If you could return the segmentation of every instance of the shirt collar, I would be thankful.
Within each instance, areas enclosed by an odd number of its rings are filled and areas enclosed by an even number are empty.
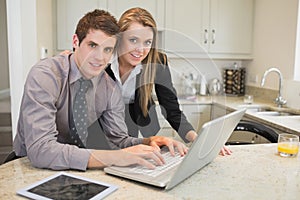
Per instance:
[[[71,54],[70,57],[70,67],[71,65],[69,77],[70,84],[72,84],[78,80],[83,77],[80,71],[79,70],[77,65],[75,61],[74,54]],[[92,85],[92,87],[97,84],[99,80],[103,75],[104,73],[104,69],[98,76],[94,77],[91,79]]]
[[[75,61],[74,54],[71,54],[70,57],[70,69],[69,78],[70,84],[72,84],[82,77],[82,76]]]
[[[121,83],[121,80],[119,72],[119,63],[117,57],[118,59],[118,55],[116,54],[114,54],[113,58],[111,60],[111,68],[115,76],[119,83]],[[140,73],[142,68],[142,64],[140,63],[134,67],[130,73],[130,74],[127,80],[131,79],[134,76]]]

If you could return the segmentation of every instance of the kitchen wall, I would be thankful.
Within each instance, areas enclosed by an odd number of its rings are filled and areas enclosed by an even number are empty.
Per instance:
[[[288,106],[299,108],[300,94],[300,83],[293,80],[294,76],[296,38],[297,24],[298,0],[290,0],[286,1],[278,0],[256,0],[255,2],[253,50],[253,60],[249,61],[244,61],[243,64],[246,68],[248,73],[247,80],[247,84],[253,86],[260,87],[260,84],[264,71],[271,67],[275,67],[279,68],[283,75],[284,80],[283,85],[283,95],[288,101]],[[278,90],[279,81],[277,73],[270,73],[267,78],[264,87],[269,89]]]
[[[38,0],[36,1],[37,21],[37,32],[38,58],[42,58],[42,48],[44,48],[47,50],[47,54],[45,51],[43,57],[53,56],[54,54],[54,47],[56,40],[54,40],[55,31],[53,27],[56,27],[56,22],[54,17],[52,16],[56,13],[55,12],[54,6],[56,6],[55,1],[51,0],[44,0],[40,1]]]

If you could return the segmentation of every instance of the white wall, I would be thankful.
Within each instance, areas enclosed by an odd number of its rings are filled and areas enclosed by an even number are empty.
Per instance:
[[[9,62],[10,78],[10,83],[12,120],[13,138],[16,132],[16,126],[19,112],[20,102],[22,97],[24,81],[28,71],[31,67],[37,60],[36,22],[36,0],[6,0],[7,7],[8,41]]]
[[[36,18],[37,24],[37,40],[38,50],[37,55],[38,53],[38,58],[41,58],[41,48],[43,47],[47,49],[48,51],[48,57],[49,57],[53,56],[54,48],[53,49],[54,42],[53,31],[53,27],[55,27],[55,21],[53,21],[53,14],[52,9],[54,3],[56,3],[52,0],[37,0],[36,3],[37,8],[36,6],[37,20]]]
[[[47,47],[49,57],[53,55],[53,27],[54,25],[52,19],[52,0],[45,0],[41,1],[37,0],[6,0],[7,7],[8,41],[10,80],[11,103],[13,138],[15,137],[20,104],[23,92],[23,86],[30,68],[38,61],[41,56],[41,47]]]
[[[253,48],[253,61],[243,62],[247,69],[248,74],[247,79],[247,84],[260,87],[261,79],[265,70],[271,67],[275,67],[279,68],[283,75],[284,79],[284,86],[283,93],[284,97],[288,99],[288,106],[299,107],[299,105],[293,103],[299,98],[300,89],[300,83],[293,81],[294,75],[295,55],[297,24],[298,0],[290,0],[286,1],[278,0],[255,0],[255,10]],[[270,73],[267,78],[264,87],[271,89],[278,90],[278,77],[276,73]],[[296,96],[295,91],[287,94],[290,84],[292,88],[299,90]],[[259,82],[254,82],[256,76],[258,81]]]
[[[290,0],[286,1],[278,0],[255,0],[255,10],[253,48],[253,61],[248,63],[247,68],[252,75],[257,75],[260,81],[265,70],[271,67],[278,67],[281,71],[285,79],[293,79],[294,67],[297,20],[298,0]],[[270,78],[266,82],[265,88],[277,89],[278,83],[278,79],[275,74],[270,74]],[[248,82],[249,85],[259,86],[260,82],[258,83]]]

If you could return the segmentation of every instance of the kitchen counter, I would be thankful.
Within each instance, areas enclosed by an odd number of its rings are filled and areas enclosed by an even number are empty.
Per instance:
[[[245,115],[246,118],[256,121],[274,128],[278,129],[282,132],[285,132],[300,135],[300,110],[289,108],[282,108],[282,110],[286,110],[291,111],[298,114],[297,115],[285,116],[275,116],[259,114],[258,112],[254,112],[251,108],[258,107],[276,107],[276,105],[272,102],[261,99],[254,99],[254,102],[251,104],[245,104],[243,101],[243,97],[220,96],[216,97],[208,96],[199,96],[195,97],[191,97],[187,99],[179,99],[180,104],[186,105],[193,104],[200,104],[204,105],[213,104],[227,110],[232,111],[244,108],[248,108]]]
[[[225,107],[230,110],[234,110],[244,108],[248,108],[246,112],[245,117],[262,123],[281,130],[283,132],[285,132],[300,135],[300,114],[299,110],[292,109],[288,108],[282,108],[282,110],[290,110],[296,113],[299,113],[299,115],[283,116],[275,116],[260,114],[259,113],[252,110],[251,108],[256,107],[263,106],[270,107],[274,107],[276,108],[275,104],[271,102],[267,102],[259,99],[254,101],[252,104],[244,104],[243,101],[243,97],[226,97],[226,102]]]
[[[117,191],[107,197],[107,199],[214,199],[257,199],[299,199],[300,195],[300,156],[293,158],[283,158],[277,155],[276,144],[259,144],[255,145],[232,146],[230,147],[233,152],[232,156],[219,156],[210,164],[171,190],[168,191],[158,188],[116,177],[105,174],[102,170],[87,170],[86,172],[68,171],[67,172],[100,181],[116,185],[120,188]],[[1,199],[24,199],[20,196],[16,195],[16,191],[42,179],[57,173],[56,171],[33,168],[27,157],[15,160],[0,166],[0,189]]]
[[[116,185],[120,188],[106,198],[108,199],[205,199],[219,200],[230,199],[253,199],[257,200],[262,199],[289,199],[287,200],[299,199],[300,195],[300,156],[293,158],[283,158],[277,155],[276,150],[276,144],[259,144],[255,145],[232,146],[230,147],[233,152],[232,156],[219,156],[210,164],[199,171],[179,185],[169,191],[128,180],[108,175],[101,170],[87,170],[86,172],[68,171],[70,173]],[[33,168],[27,158],[21,158],[2,165],[0,167],[0,199],[24,199],[20,196],[16,195],[16,191],[31,184],[56,173],[56,171]]]

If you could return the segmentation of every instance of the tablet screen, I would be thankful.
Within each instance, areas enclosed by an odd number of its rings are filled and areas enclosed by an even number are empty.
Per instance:
[[[38,199],[49,199],[62,200],[77,199],[84,200],[97,199],[102,198],[106,196],[117,189],[117,187],[109,184],[69,174],[62,172],[43,180],[28,187],[18,191],[17,193],[24,196],[31,198]]]

